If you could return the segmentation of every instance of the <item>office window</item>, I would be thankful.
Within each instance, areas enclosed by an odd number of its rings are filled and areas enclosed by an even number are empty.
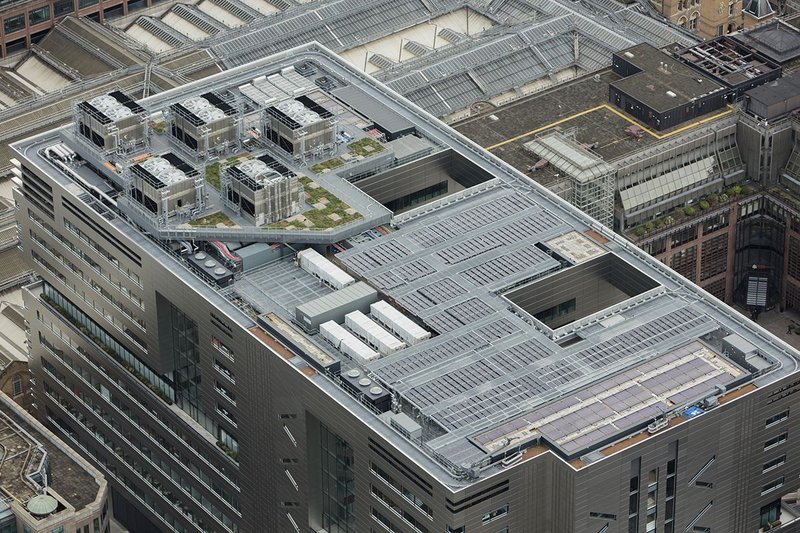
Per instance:
[[[781,456],[767,462],[763,466],[763,472],[766,472],[784,464],[786,459],[786,455],[781,455]]]
[[[6,34],[12,33],[20,30],[25,28],[25,18],[24,14],[14,16],[4,19],[4,30]]]
[[[484,514],[482,518],[482,523],[486,523],[490,522],[507,514],[508,512],[508,505],[507,505],[488,513]]]
[[[74,12],[75,10],[74,0],[56,0],[53,5],[54,17],[62,16]]]
[[[324,529],[341,533],[355,533],[354,498],[354,474],[353,470],[354,460],[352,447],[346,441],[323,424],[320,424],[321,453],[322,509],[322,524]]]
[[[597,512],[590,512],[589,514],[591,518],[596,518],[610,520],[616,520],[617,517],[616,514],[605,513]]]
[[[787,409],[770,417],[766,419],[765,427],[769,427],[787,419],[789,414],[789,410]]]
[[[50,6],[45,6],[29,11],[29,25],[32,26],[50,20]]]
[[[79,9],[81,9],[98,4],[99,0],[79,0]]]
[[[783,476],[763,486],[761,493],[763,495],[768,493],[782,486],[783,486],[785,478]]]
[[[783,433],[766,441],[764,446],[764,450],[767,450],[786,442],[788,434],[787,433]]]

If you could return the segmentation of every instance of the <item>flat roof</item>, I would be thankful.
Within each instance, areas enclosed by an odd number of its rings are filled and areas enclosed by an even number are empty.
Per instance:
[[[795,25],[778,18],[770,22],[763,24],[744,32],[733,34],[731,38],[782,64],[787,63],[800,58],[800,29]]]
[[[225,91],[255,77],[310,60],[340,81],[346,80],[413,124],[417,134],[439,147],[445,147],[493,179],[391,217],[391,227],[351,228],[337,246],[336,260],[433,334],[431,338],[365,364],[342,358],[342,371],[358,364],[373,380],[394,392],[403,413],[424,419],[421,448],[405,438],[328,378],[309,371],[309,379],[449,485],[458,487],[492,471],[479,469],[508,452],[541,442],[566,459],[583,455],[636,432],[648,422],[640,417],[615,420],[612,430],[601,439],[573,440],[542,433],[493,451],[475,444],[476,440],[510,422],[572,397],[576,403],[598,404],[592,387],[623,374],[634,380],[645,364],[656,365],[700,342],[725,368],[718,381],[698,382],[685,371],[670,375],[670,396],[677,399],[665,411],[674,414],[708,396],[721,394],[718,385],[735,388],[749,381],[761,386],[798,370],[798,353],[617,235],[468,141],[421,109],[405,101],[318,44],[308,44],[140,101],[147,110],[159,109],[201,91]],[[569,271],[585,260],[609,253],[654,281],[654,287],[551,331],[504,296],[515,287]],[[185,271],[186,266],[113,214],[106,219],[158,260],[238,322],[253,328],[255,320],[231,303],[245,293],[258,300],[258,314],[274,313],[316,348],[326,344],[290,325],[293,309],[314,293],[311,276],[286,262],[246,274],[220,293]],[[748,374],[722,355],[721,339],[734,331],[753,344],[772,365],[757,376]],[[14,149],[59,181],[81,202],[93,202],[69,175],[59,172],[37,153],[55,137],[50,132],[12,145]],[[271,295],[269,275],[273,272],[295,278],[284,294]],[[313,232],[304,232],[291,243],[295,249],[315,242]],[[705,376],[717,372],[705,356],[693,356]],[[333,190],[342,179],[331,172],[329,185]],[[609,405],[624,406],[609,396]],[[303,364],[298,356],[291,364]]]
[[[79,510],[94,501],[100,488],[94,472],[89,472],[84,464],[70,456],[75,453],[62,442],[56,442],[52,437],[41,432],[37,423],[17,407],[12,405],[12,400],[0,392],[0,445],[15,452],[13,457],[4,459],[0,464],[0,490],[12,496],[24,506],[32,498],[37,495],[40,488],[26,478],[29,474],[41,482],[46,478],[47,486],[51,488],[61,500]],[[49,466],[44,477],[36,475],[45,457]],[[66,453],[64,449],[70,450],[70,454]],[[26,449],[30,453],[23,453]]]
[[[724,90],[723,86],[663,52],[648,43],[643,43],[613,54],[638,67],[642,71],[612,83],[613,86],[624,92],[643,104],[659,112],[665,112],[712,93]]]
[[[712,40],[696,44],[679,52],[678,56],[684,61],[714,79],[720,81],[730,87],[735,88],[740,85],[746,85],[756,78],[760,78],[773,72],[775,76],[779,75],[780,66],[772,60],[756,52],[752,48],[743,45],[738,41],[726,36],[722,36]]]
[[[757,87],[746,92],[745,94],[748,98],[765,106],[769,106],[785,102],[791,105],[787,108],[782,110],[782,112],[791,112],[795,106],[800,106],[800,99],[797,98],[800,93],[800,72],[795,72],[767,84]]]

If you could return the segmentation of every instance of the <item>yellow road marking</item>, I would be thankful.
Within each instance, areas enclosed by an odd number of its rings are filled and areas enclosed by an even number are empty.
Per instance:
[[[607,110],[618,116],[631,124],[640,128],[649,135],[658,140],[662,140],[695,127],[733,113],[734,109],[729,106],[729,109],[718,114],[697,121],[662,135],[655,132],[631,118],[609,104],[602,104],[602,105],[579,112],[546,125],[513,137],[485,148],[490,151],[528,136],[534,135],[584,115],[603,109]]]

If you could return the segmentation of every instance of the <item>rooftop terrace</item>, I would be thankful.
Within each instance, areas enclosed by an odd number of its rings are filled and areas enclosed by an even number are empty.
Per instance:
[[[64,503],[78,511],[94,501],[99,489],[97,481],[84,465],[66,453],[64,444],[55,442],[41,432],[38,427],[27,420],[12,405],[12,401],[6,397],[0,400],[0,491],[10,496],[24,506],[30,499],[46,490],[45,486],[52,489],[48,492],[59,500],[59,510],[64,509]]]
[[[273,261],[235,276],[231,285],[218,292],[185,271],[187,259],[178,260],[163,249],[178,251],[183,233],[170,231],[147,236],[132,230],[124,217],[137,217],[123,202],[106,201],[104,207],[83,192],[81,180],[47,162],[40,150],[61,137],[50,132],[16,144],[13,148],[59,180],[81,201],[93,203],[111,223],[247,329],[261,326],[290,345],[283,355],[321,388],[450,485],[464,484],[497,468],[500,461],[537,445],[543,445],[566,460],[595,461],[594,453],[664,421],[681,416],[690,406],[714,407],[704,401],[750,383],[758,387],[796,371],[799,355],[791,348],[521,174],[318,45],[313,43],[138,102],[151,113],[203,91],[229,92],[254,78],[311,62],[327,77],[357,87],[389,113],[397,113],[414,126],[414,134],[434,148],[397,163],[364,172],[369,178],[409,171],[445,157],[457,173],[469,175],[459,191],[424,200],[401,213],[379,207],[386,219],[365,219],[366,227],[345,226],[329,251],[337,251],[333,260],[359,280],[388,295],[395,306],[432,335],[391,353],[374,351],[368,360],[338,350],[320,336],[292,324],[297,305],[332,292],[306,271],[295,267],[287,247],[275,246]],[[401,412],[420,424],[420,434],[409,439],[391,425],[392,413],[377,414],[339,384],[355,368],[397,396]],[[758,351],[758,367],[725,357],[723,339],[734,332]],[[362,182],[336,168],[315,177],[333,192]],[[201,238],[249,242],[255,230],[244,228],[210,228]],[[599,82],[584,79],[563,89],[568,95],[589,95],[608,75]],[[618,144],[651,142],[631,140],[611,126],[615,139],[598,139],[600,154]],[[314,231],[286,234],[294,250],[317,242]],[[547,308],[535,308],[524,300],[529,292],[553,295]],[[322,361],[340,361],[339,372],[308,369],[306,362],[319,369]],[[572,101],[563,122],[574,120],[577,99]],[[551,109],[558,108],[558,90],[548,94]],[[575,421],[569,428],[551,422],[561,417]],[[85,143],[75,143],[75,150],[88,155]],[[374,203],[364,189],[356,194]],[[276,148],[266,144],[263,149],[274,155]],[[336,95],[321,88],[333,102]]]

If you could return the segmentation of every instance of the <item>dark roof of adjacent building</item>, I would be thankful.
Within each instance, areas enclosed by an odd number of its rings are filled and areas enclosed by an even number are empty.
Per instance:
[[[800,58],[800,29],[779,19],[773,22],[757,27],[749,31],[731,36],[731,38],[747,46],[769,58],[779,63],[783,64]]]
[[[643,43],[614,54],[635,66],[642,71],[610,84],[650,108],[660,112],[665,112],[712,93],[723,90],[723,86],[647,43]]]
[[[764,118],[769,119],[789,113],[800,107],[800,71],[789,75],[762,86],[750,90],[745,93],[748,111]]]
[[[751,48],[726,36],[694,45],[679,52],[679,57],[688,64],[713,79],[733,88],[741,87],[746,88],[756,80],[770,79],[766,76],[776,77],[780,75],[780,66],[772,60],[758,53]]]

